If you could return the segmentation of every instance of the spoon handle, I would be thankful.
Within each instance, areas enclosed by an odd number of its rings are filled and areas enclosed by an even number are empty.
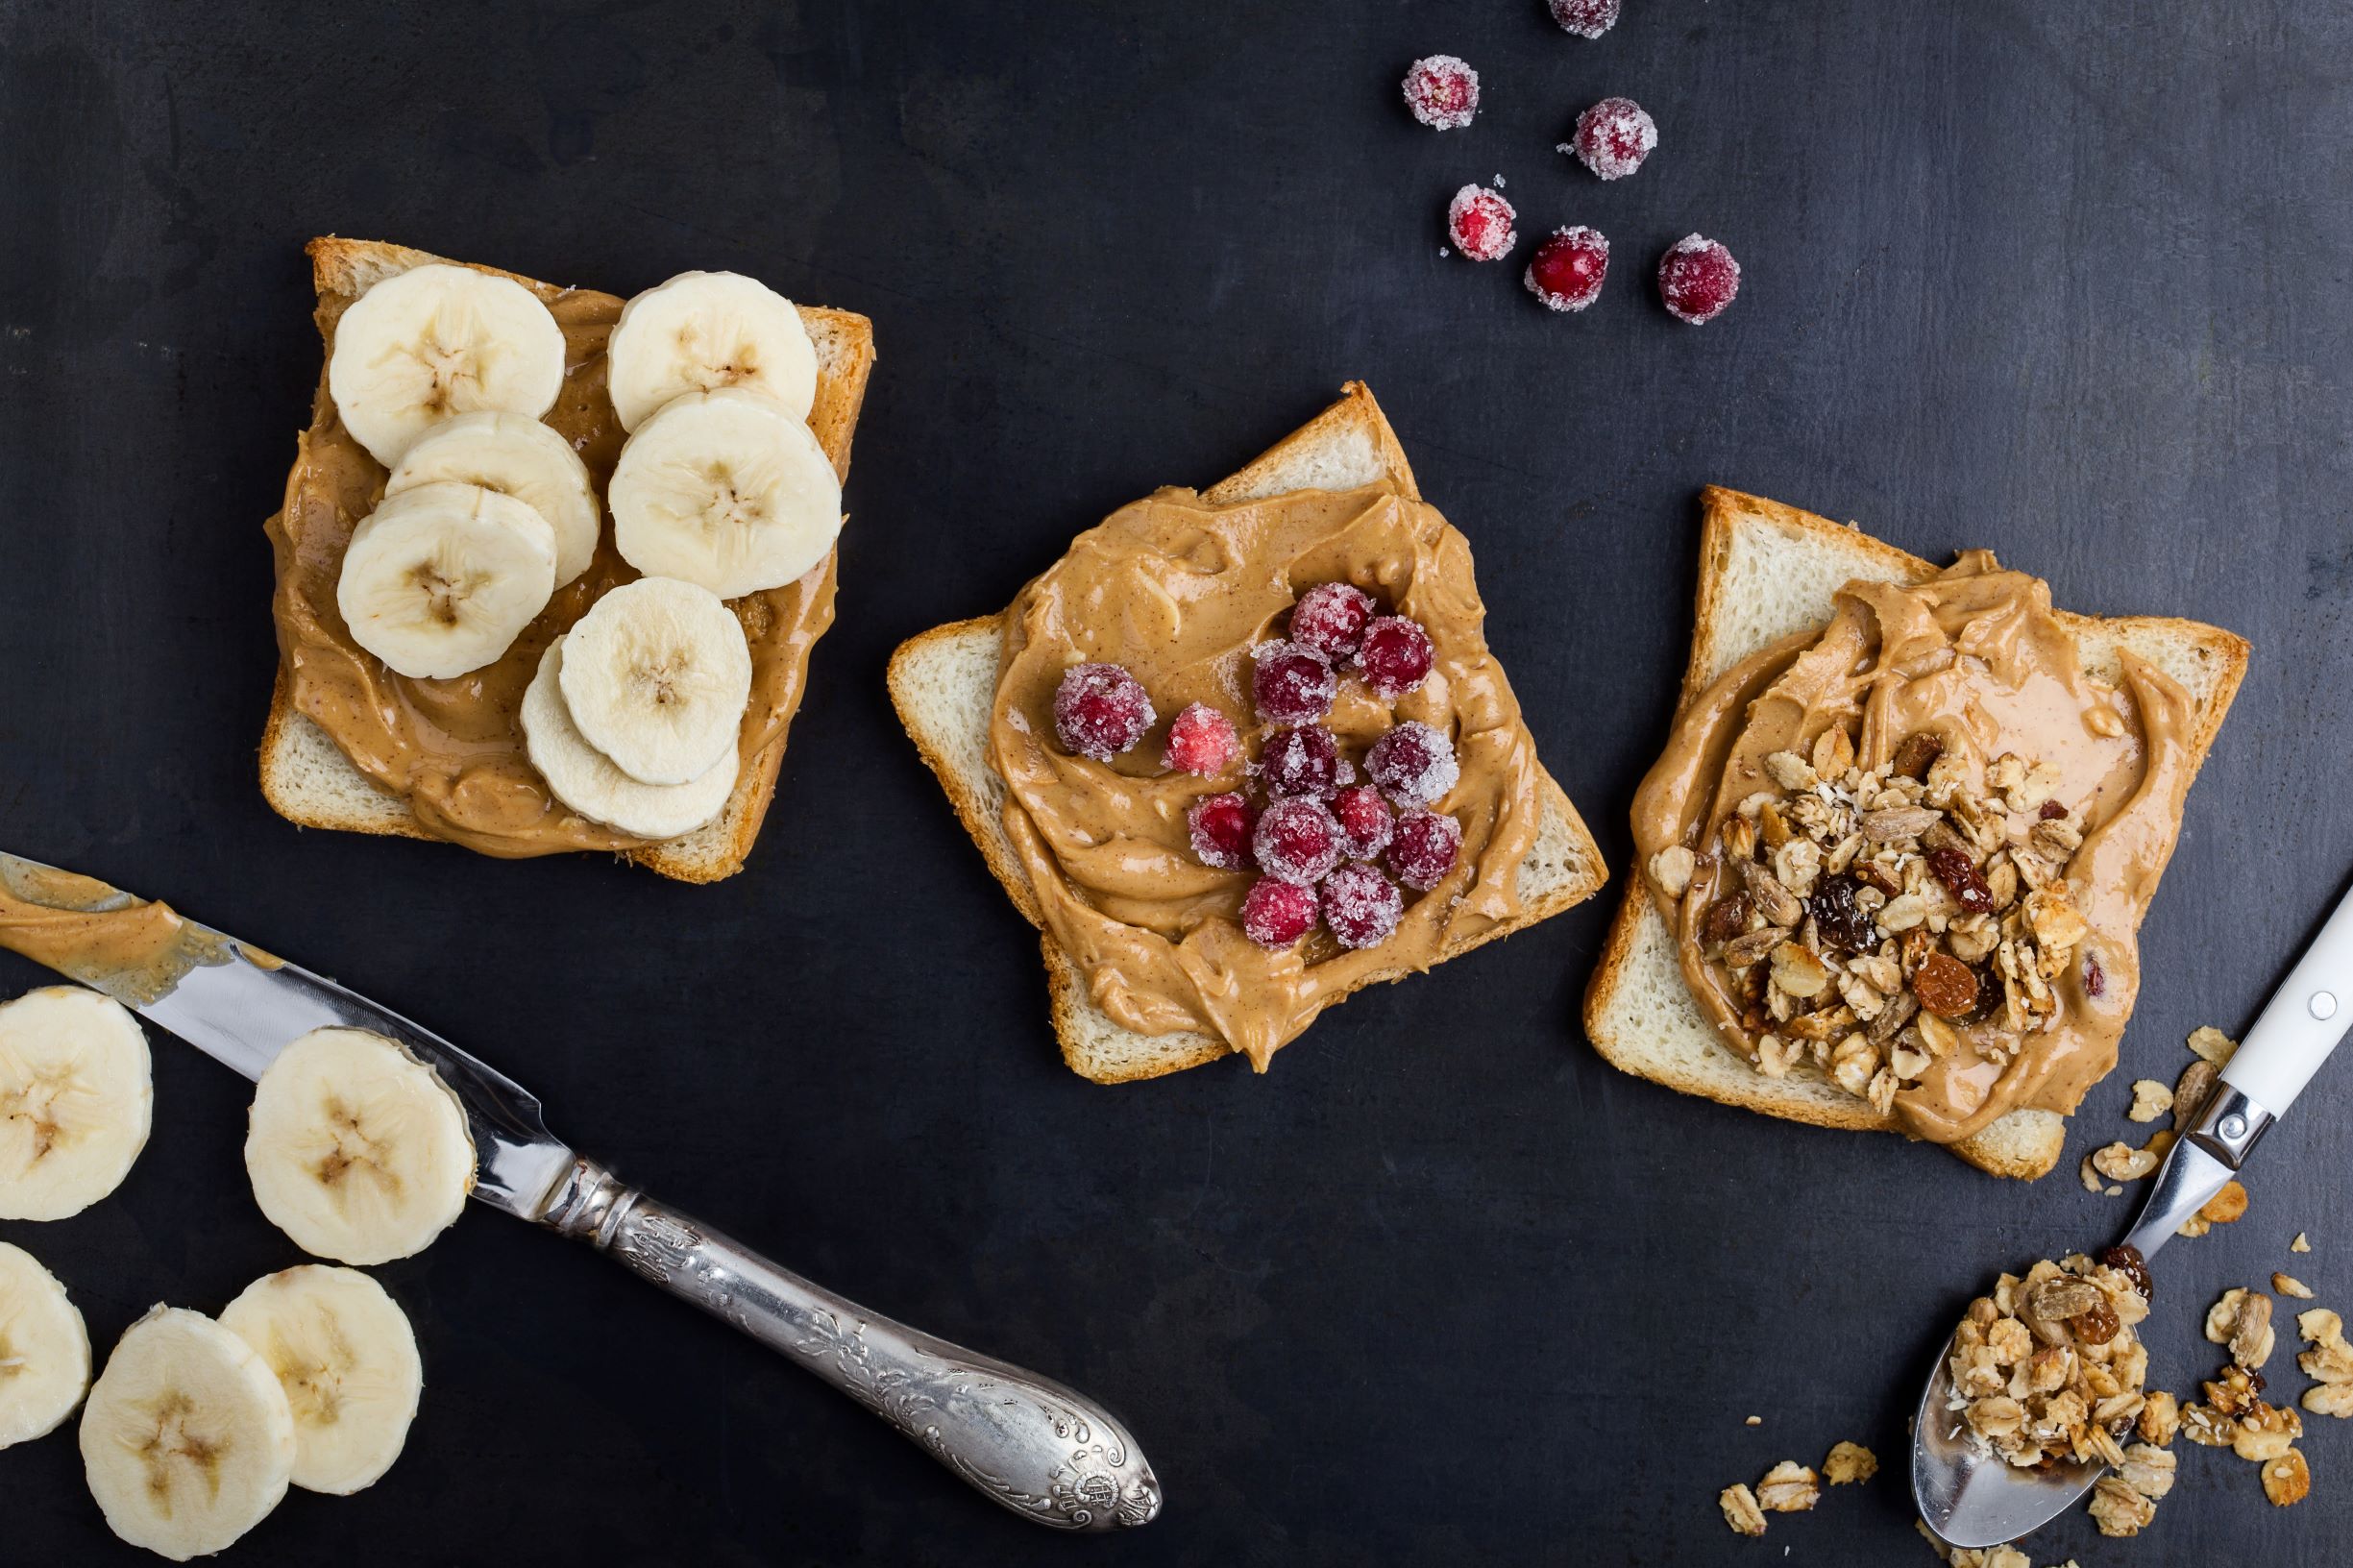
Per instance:
[[[2276,1117],[2283,1115],[2353,1024],[2353,892],[2345,894],[2293,968],[2274,992],[2236,1054],[2221,1069],[2219,1078]]]

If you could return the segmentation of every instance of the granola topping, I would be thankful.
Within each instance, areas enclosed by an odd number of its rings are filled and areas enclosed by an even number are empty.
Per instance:
[[[2002,1274],[1991,1295],[1973,1300],[1949,1352],[1952,1414],[1977,1447],[2023,1469],[2053,1460],[2084,1460],[2120,1466],[2125,1462],[2124,1443],[2146,1409],[2147,1353],[2133,1331],[2148,1312],[2148,1299],[2131,1273],[2080,1253],[2060,1261],[2039,1261],[2023,1277]]]

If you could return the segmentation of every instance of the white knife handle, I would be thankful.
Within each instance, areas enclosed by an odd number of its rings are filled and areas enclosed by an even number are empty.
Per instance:
[[[772,1347],[875,1412],[993,1501],[1035,1522],[1065,1531],[1100,1531],[1149,1523],[1163,1506],[1160,1483],[1124,1426],[1099,1406],[1051,1380],[911,1330],[779,1267],[710,1227],[656,1203],[584,1158],[558,1189],[541,1222],[610,1254],[636,1273]]]
[[[2353,892],[2345,894],[2285,981],[2275,991],[2235,1055],[2218,1075],[2274,1116],[2283,1115],[2353,1023]]]

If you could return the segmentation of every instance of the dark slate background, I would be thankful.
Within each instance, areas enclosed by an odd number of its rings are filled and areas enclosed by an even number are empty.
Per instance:
[[[980,1502],[865,1412],[582,1249],[484,1212],[383,1278],[418,1325],[431,1386],[400,1467],[355,1500],[295,1495],[239,1549],[249,1562],[1924,1562],[1900,1472],[1905,1411],[1942,1325],[1995,1268],[2119,1232],[2128,1208],[2077,1186],[2075,1159],[2120,1134],[2132,1076],[2174,1077],[2194,1024],[2243,1028],[2353,863],[2343,744],[2353,666],[2353,7],[2311,0],[2076,4],[1639,0],[1599,43],[1562,35],[1533,0],[1356,5],[134,5],[0,0],[0,844],[157,894],[417,1015],[539,1089],[558,1130],[649,1187],[885,1311],[1066,1378],[1127,1413],[1167,1486],[1164,1520],[1121,1541],[1059,1542]],[[1629,796],[1661,739],[1686,645],[1699,485],[1718,480],[1852,519],[1924,554],[1991,545],[2080,611],[2196,615],[2248,635],[2258,651],[2145,931],[2148,980],[2120,1070],[2089,1098],[2061,1170],[2034,1188],[1994,1183],[1933,1150],[1756,1119],[1619,1076],[1581,1039],[1577,1009],[1615,893],[1511,942],[1336,1012],[1259,1080],[1233,1064],[1114,1090],[1069,1075],[1051,1044],[1034,938],[986,874],[884,700],[884,660],[905,635],[999,606],[1080,527],[1161,482],[1209,483],[1317,409],[1349,376],[1375,386],[1432,496],[1475,542],[1491,625],[1546,755],[1623,871]],[[734,881],[687,889],[596,859],[501,865],[438,845],[296,831],[265,809],[253,775],[274,659],[263,534],[318,373],[302,242],[320,232],[381,237],[626,294],[686,268],[732,268],[875,319],[881,351],[849,482],[842,599],[758,852]],[[155,1139],[120,1194],[68,1223],[0,1226],[67,1281],[102,1348],[157,1299],[210,1311],[295,1252],[253,1209],[237,1158],[248,1086],[159,1039]],[[2218,1360],[2195,1322],[2217,1291],[2289,1267],[2353,1311],[2343,1190],[2353,1070],[2337,1066],[2263,1149],[2248,1218],[2162,1259],[2157,1381],[2184,1389]],[[2324,1562],[2353,1524],[2353,1432],[2313,1417],[2311,1501],[2272,1510],[2250,1464],[2193,1447],[2149,1542],[2104,1544],[2079,1514],[2044,1533],[2035,1560]],[[1456,185],[1503,173],[1527,233],[1583,221],[1613,239],[1614,276],[1587,315],[1550,317],[1504,266],[1441,258],[1440,208]],[[85,1493],[70,1432],[0,1455],[0,1560],[127,1562]],[[1724,1531],[1716,1491],[1846,1437],[1875,1446],[1889,1469],[1742,1544]],[[1701,331],[1667,318],[1647,281],[1659,252],[1695,228],[1728,242],[1747,271],[1731,314]],[[1605,187],[1551,150],[1579,108],[1609,92],[1648,105],[1663,143],[1637,178]],[[1422,131],[1396,100],[1405,64],[1447,49],[1483,70],[1486,107],[1467,133]],[[0,953],[0,988],[43,977]]]

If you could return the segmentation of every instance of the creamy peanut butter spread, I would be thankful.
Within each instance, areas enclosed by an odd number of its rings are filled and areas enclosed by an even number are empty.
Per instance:
[[[194,968],[226,963],[238,950],[260,967],[275,968],[279,961],[187,921],[163,903],[139,899],[97,879],[9,861],[0,865],[0,944],[134,1007],[158,999]]]
[[[589,570],[563,588],[498,661],[458,677],[427,680],[395,674],[353,641],[337,608],[336,588],[351,532],[380,502],[388,473],[344,429],[322,379],[311,428],[303,434],[281,511],[266,524],[278,569],[273,613],[294,707],[322,726],[352,763],[376,785],[404,799],[424,831],[495,856],[523,857],[574,849],[628,849],[649,843],[580,817],[556,800],[526,757],[518,709],[543,650],[606,591],[638,576],[617,553],[608,523]],[[835,613],[835,555],[831,553],[796,582],[731,601],[751,645],[754,680],[737,744],[748,774],[766,748],[780,743],[803,695],[810,651]],[[603,293],[529,284],[554,314],[567,344],[565,385],[544,422],[573,442],[602,497],[625,439],[605,387],[605,343],[624,302]],[[331,358],[335,326],[348,302],[332,297],[321,301],[316,317]]]
[[[1518,916],[1517,870],[1537,836],[1541,814],[1536,752],[1502,668],[1486,648],[1467,541],[1433,508],[1385,482],[1347,492],[1303,491],[1237,505],[1213,506],[1189,490],[1164,489],[1080,535],[1061,561],[1026,588],[1008,612],[990,735],[992,763],[1010,787],[1002,817],[1051,934],[1084,975],[1092,1000],[1116,1022],[1142,1033],[1203,1032],[1223,1039],[1263,1071],[1272,1054],[1357,984],[1430,968],[1457,945]],[[1349,951],[1320,929],[1292,950],[1267,951],[1244,937],[1238,913],[1253,874],[1205,867],[1190,850],[1186,812],[1201,796],[1238,787],[1240,772],[1210,781],[1160,768],[1166,721],[1195,700],[1233,718],[1255,756],[1250,649],[1268,640],[1305,588],[1334,579],[1352,582],[1420,624],[1434,642],[1434,663],[1426,682],[1392,704],[1345,678],[1327,723],[1351,763],[1397,719],[1422,720],[1452,737],[1461,768],[1458,785],[1431,807],[1458,818],[1464,835],[1458,865],[1436,888],[1409,904],[1393,936],[1377,946]],[[1147,690],[1163,722],[1139,746],[1108,764],[1066,753],[1056,741],[1051,700],[1068,666],[1097,660],[1124,665]]]
[[[2111,1067],[2138,989],[2137,929],[2173,847],[2194,763],[2192,699],[2176,681],[2127,653],[2116,688],[2085,674],[2074,635],[2051,611],[2047,584],[1974,551],[1917,586],[1856,580],[1841,590],[1828,626],[1789,638],[1734,666],[1687,704],[1634,802],[1633,831],[1654,898],[1677,938],[1689,990],[1727,1047],[1776,1076],[1807,1059],[1921,1139],[1955,1142],[2019,1107],[2069,1112]]]

